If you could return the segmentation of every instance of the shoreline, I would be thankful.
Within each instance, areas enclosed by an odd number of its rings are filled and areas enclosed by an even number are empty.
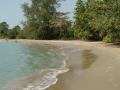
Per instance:
[[[48,45],[46,44],[54,45],[62,47],[67,47],[63,50],[67,51],[65,52],[71,55],[70,56],[68,63],[68,67],[70,68],[70,71],[66,73],[59,75],[58,76],[58,82],[54,85],[47,89],[45,90],[120,90],[120,79],[119,81],[120,75],[119,69],[120,67],[120,48],[116,47],[117,46],[112,46],[108,44],[105,44],[101,42],[93,42],[75,41],[58,41],[50,40],[52,41],[42,40],[16,40],[19,42],[33,44],[43,44]],[[83,51],[84,50],[90,50],[90,52],[92,55],[93,56],[97,56],[95,59],[94,63],[92,63],[92,65],[85,69],[84,70],[83,68],[81,73],[80,59],[81,51]],[[71,52],[71,53],[68,52],[72,51]],[[85,59],[84,56],[83,59]],[[69,49],[66,49],[67,48]]]
[[[36,40],[38,41],[31,41],[30,39],[30,43],[31,42],[35,43],[36,42],[40,43],[56,45],[60,46],[64,46],[74,48],[82,48],[82,50],[91,50],[91,53],[96,54],[94,55],[98,56],[98,57],[94,63],[87,69],[83,70],[82,74],[74,81],[75,80],[70,80],[68,79],[71,79],[66,77],[71,77],[71,75],[66,73],[58,76],[58,80],[57,84],[54,85],[47,89],[45,90],[120,90],[120,79],[119,81],[120,74],[119,70],[120,66],[120,49],[118,47],[109,45],[110,44],[105,44],[101,42],[93,42],[75,41],[42,41]],[[70,82],[68,83],[67,81],[67,86],[64,82],[68,80]],[[75,53],[70,57],[74,57]],[[71,64],[75,62],[74,60],[70,60],[73,62]],[[71,68],[74,70],[73,68],[74,66]],[[29,39],[28,41],[29,43]],[[73,74],[72,72],[71,74]],[[77,56],[77,53],[76,54]]]

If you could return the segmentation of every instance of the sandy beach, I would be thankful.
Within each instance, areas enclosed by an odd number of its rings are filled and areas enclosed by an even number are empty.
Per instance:
[[[62,74],[58,76],[58,82],[54,85],[47,89],[45,90],[120,90],[120,70],[119,72],[120,64],[120,48],[116,46],[108,44],[105,44],[101,42],[94,42],[76,41],[49,41],[31,40],[17,40],[18,42],[36,44],[48,44],[60,46],[63,51],[68,54],[69,58],[69,60],[67,61],[70,71],[66,73]],[[88,56],[85,56],[86,55]]]

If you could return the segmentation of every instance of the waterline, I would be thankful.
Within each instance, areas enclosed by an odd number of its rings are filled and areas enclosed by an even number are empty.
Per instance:
[[[68,57],[59,47],[51,45],[39,45],[33,44],[33,45],[18,43],[5,42],[1,42],[0,45],[0,57],[2,57],[1,62],[1,70],[0,68],[1,73],[0,75],[1,77],[0,86],[1,84],[0,90],[43,90],[49,87],[54,84],[56,84],[58,80],[57,77],[58,75],[69,71],[68,67],[67,69],[67,64],[66,62],[68,58]],[[2,83],[5,75],[10,78],[5,78],[6,79],[5,83]],[[3,73],[7,73],[9,74],[1,75],[1,74],[5,74]],[[9,70],[11,72],[6,72]],[[5,68],[6,70],[6,71],[4,70]],[[11,79],[12,76],[13,79]],[[6,56],[7,54],[7,58]],[[3,65],[2,63],[3,61]],[[8,62],[8,66],[7,64]],[[3,71],[2,69],[3,67]]]
[[[68,58],[67,56],[63,63],[62,67],[58,69],[53,69],[45,70],[43,71],[47,71],[49,72],[45,75],[44,76],[39,82],[39,85],[35,86],[31,85],[27,85],[27,87],[22,90],[44,90],[57,83],[58,79],[57,78],[58,75],[69,71],[69,69],[67,67],[67,63],[65,62],[69,59]]]

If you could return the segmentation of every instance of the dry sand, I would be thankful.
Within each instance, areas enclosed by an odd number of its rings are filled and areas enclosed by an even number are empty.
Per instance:
[[[75,41],[52,41],[28,40],[18,40],[18,42],[30,43],[45,44],[50,44],[60,46],[64,46],[65,50],[65,52],[69,54],[68,66],[70,69],[70,71],[61,75],[58,76],[58,80],[57,84],[54,85],[47,89],[48,90],[120,90],[120,48],[115,46],[105,44],[101,42],[93,42]],[[81,64],[81,52],[82,54],[84,49],[89,55],[90,53],[90,59],[92,55],[93,59],[97,59],[87,68],[82,68],[80,64]],[[83,57],[83,60],[85,60],[85,57]],[[88,58],[89,60],[89,57]]]

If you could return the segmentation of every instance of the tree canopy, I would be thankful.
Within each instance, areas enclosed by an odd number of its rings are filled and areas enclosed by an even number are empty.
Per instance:
[[[61,35],[62,35],[65,37],[67,37],[63,35],[67,35],[65,34],[68,29],[69,25],[71,24],[69,20],[66,18],[66,14],[61,12],[57,11],[57,8],[60,7],[60,2],[64,0],[31,0],[32,4],[30,5],[27,3],[23,4],[23,10],[25,14],[25,16],[27,20],[25,23],[25,25],[24,29],[30,32],[30,38],[37,39],[56,39],[61,37]],[[62,32],[62,34],[60,33]]]
[[[61,1],[62,2],[66,0],[31,0],[31,4],[27,3],[23,3],[22,7],[26,20],[23,24],[23,26],[22,28],[18,25],[14,27],[11,29],[9,29],[9,25],[5,22],[1,22],[0,25],[0,38],[7,38],[14,39],[18,38],[27,39],[44,39],[48,40],[55,39],[73,39],[90,40],[95,41],[114,42],[112,43],[120,42],[120,1],[118,0],[86,0],[88,1],[81,0],[77,0],[75,9],[74,18],[75,20],[70,21],[66,13],[65,13],[58,11],[58,9],[61,5]]]
[[[9,25],[5,22],[1,22],[0,25],[0,38],[4,38],[8,35],[7,31],[8,32]]]
[[[119,42],[120,40],[120,21],[119,23],[120,19],[120,1],[118,0],[89,0],[85,2],[81,1],[83,0],[78,0],[76,5],[75,22],[74,29],[75,37],[78,38],[86,40],[86,39],[89,40],[102,40],[106,42]]]

